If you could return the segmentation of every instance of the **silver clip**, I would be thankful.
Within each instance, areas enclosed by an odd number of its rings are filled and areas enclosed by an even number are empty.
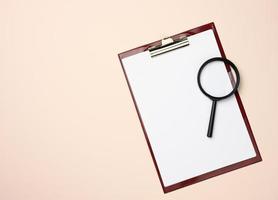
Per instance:
[[[156,57],[154,56],[160,55],[167,52],[183,47],[188,46],[189,44],[188,38],[185,36],[181,37],[177,39],[174,39],[170,37],[165,38],[161,41],[161,45],[159,45],[151,47],[148,49],[150,53],[151,57]]]

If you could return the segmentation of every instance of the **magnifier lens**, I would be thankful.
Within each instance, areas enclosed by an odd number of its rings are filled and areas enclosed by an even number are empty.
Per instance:
[[[234,88],[237,81],[237,77],[235,74],[234,70],[230,67],[231,71],[229,72],[228,72],[224,63],[222,62],[212,62],[208,64],[207,64],[200,75],[200,82],[205,92],[212,96],[217,97],[223,97],[227,95],[232,92]],[[233,76],[230,78],[231,74]]]

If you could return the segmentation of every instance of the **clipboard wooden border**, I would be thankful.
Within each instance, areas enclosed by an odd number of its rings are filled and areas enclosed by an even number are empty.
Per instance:
[[[153,42],[118,54],[119,59],[127,82],[135,107],[142,127],[147,144],[152,157],[153,162],[155,166],[164,194],[178,189],[187,186],[191,185],[210,178],[232,171],[255,163],[262,161],[262,158],[257,145],[248,119],[243,105],[240,96],[238,92],[234,93],[247,129],[252,143],[256,153],[256,156],[228,166],[218,169],[206,173],[174,184],[169,186],[165,186],[162,179],[155,157],[148,137],[147,130],[146,130],[139,110],[129,81],[125,70],[122,61],[122,59],[136,54],[145,51],[150,47],[155,46],[161,44],[161,40]],[[213,30],[222,58],[226,58],[223,47],[222,46],[215,26],[213,22],[201,26],[172,36],[170,37],[174,38],[178,38],[181,36],[190,36],[210,29]],[[230,71],[230,67],[226,65],[227,70]]]

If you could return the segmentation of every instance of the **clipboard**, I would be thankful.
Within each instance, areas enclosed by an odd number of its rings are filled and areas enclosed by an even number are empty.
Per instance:
[[[229,100],[225,101],[218,106],[214,137],[210,140],[206,136],[206,132],[210,102],[200,92],[197,88],[196,73],[202,62],[214,56],[226,57],[214,24],[210,23],[172,36],[165,39],[156,41],[124,52],[118,55],[144,134],[154,164],[164,193],[167,193],[192,184],[262,161],[261,156],[239,94],[237,91]],[[230,67],[226,65],[227,71]]]

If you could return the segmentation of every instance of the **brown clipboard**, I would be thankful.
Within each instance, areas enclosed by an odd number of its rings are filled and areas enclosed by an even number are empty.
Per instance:
[[[162,45],[160,40],[153,42],[118,54],[119,59],[130,91],[138,116],[141,124],[148,147],[152,157],[153,162],[155,166],[164,194],[186,186],[197,183],[204,180],[241,168],[258,162],[263,161],[259,151],[249,122],[244,108],[239,94],[238,92],[234,93],[243,118],[245,124],[251,141],[256,154],[256,156],[246,160],[241,161],[213,171],[179,182],[169,186],[165,186],[162,179],[152,148],[150,143],[146,128],[145,127],[139,110],[128,78],[127,74],[123,65],[122,60],[123,59],[128,57],[148,50],[153,47]],[[223,47],[222,46],[215,26],[213,22],[184,32],[171,36],[169,37],[175,40],[179,38],[191,36],[208,30],[212,30],[216,39],[216,41],[222,57],[226,58]],[[230,70],[228,66],[226,64],[227,70]]]

